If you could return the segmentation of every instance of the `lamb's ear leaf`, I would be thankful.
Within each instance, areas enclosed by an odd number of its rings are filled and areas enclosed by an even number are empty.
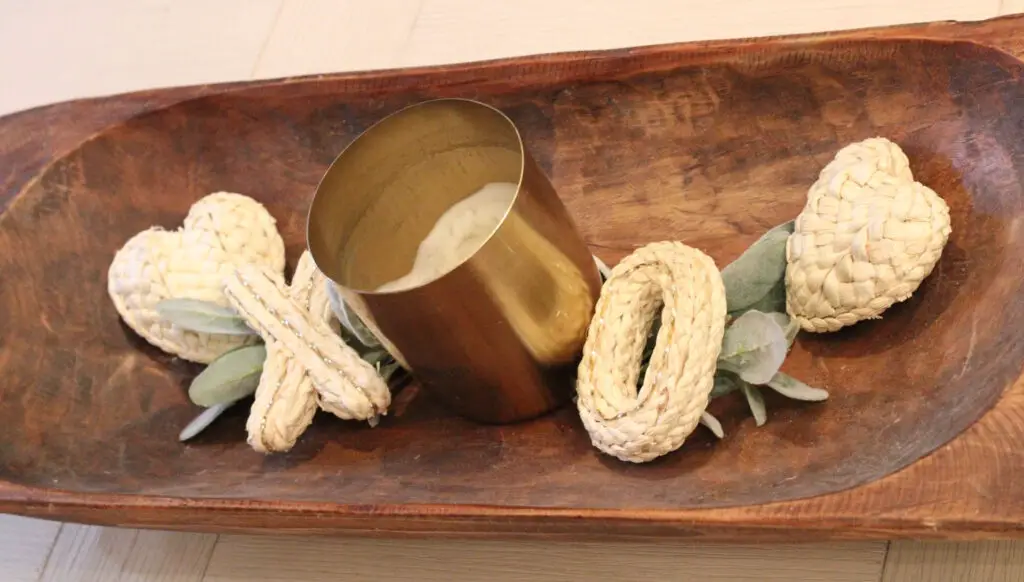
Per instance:
[[[192,381],[189,388],[189,397],[197,405],[207,407],[236,401],[255,392],[259,383],[267,353],[265,345],[259,344],[228,351],[213,361],[199,374]]]
[[[746,399],[755,420],[756,426],[760,427],[765,424],[767,417],[766,406],[762,395],[757,387],[745,383],[740,387]]]
[[[706,411],[703,411],[701,415],[699,422],[702,425],[708,428],[716,437],[720,439],[724,438],[724,431],[718,419]]]
[[[788,238],[794,231],[795,221],[790,220],[769,230],[740,256],[722,270],[722,277],[726,292],[727,308],[728,313],[740,313],[752,308],[777,288],[779,282],[784,280],[786,268],[786,246]],[[773,305],[765,311],[779,311],[778,307]]]
[[[755,310],[767,313],[776,312],[784,312],[786,309],[786,289],[784,275],[761,299],[738,310],[728,312],[733,317],[737,317],[746,311]]]
[[[792,377],[779,371],[766,386],[788,398],[796,400],[816,402],[828,399],[829,394],[826,390],[810,386]]]
[[[603,283],[609,279],[611,275],[611,268],[603,261],[595,255],[593,255],[594,260],[597,267]]]
[[[780,368],[787,354],[789,345],[784,331],[773,316],[757,311],[747,311],[733,322],[725,331],[718,361],[719,368],[737,373],[741,379],[752,384],[763,384],[768,382]]]
[[[256,331],[249,327],[245,321],[238,313],[231,309],[211,302],[187,298],[171,298],[160,301],[156,304],[155,308],[160,318],[181,328],[200,333],[235,335],[255,335]]]
[[[180,431],[178,440],[183,442],[192,439],[208,427],[221,415],[235,403],[233,402],[218,404],[207,408]]]
[[[724,396],[739,389],[739,385],[734,377],[728,373],[724,373],[720,371],[715,374],[714,383],[709,399],[712,399]]]
[[[349,308],[333,283],[329,280],[325,282],[329,304],[334,315],[346,332],[367,348],[375,348],[380,346],[380,342],[360,318]]]
[[[784,331],[788,346],[791,347],[800,329],[799,323],[795,319],[791,318],[788,314],[780,312],[772,312],[767,314],[774,319]]]

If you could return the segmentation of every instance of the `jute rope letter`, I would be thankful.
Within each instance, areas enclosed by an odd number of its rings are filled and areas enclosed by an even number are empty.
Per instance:
[[[577,381],[577,407],[595,448],[625,461],[645,462],[676,450],[696,427],[711,393],[726,320],[726,297],[720,273],[710,256],[678,242],[658,242],[642,247],[615,266],[604,285],[587,335]],[[653,354],[639,393],[636,388],[645,344],[652,322],[660,308],[661,324]]]
[[[323,278],[306,251],[300,260],[291,286],[287,288],[279,276],[265,268],[252,265],[241,267],[226,281],[225,295],[242,317],[263,336],[267,346],[267,356],[247,425],[250,446],[261,452],[289,450],[311,421],[317,405],[342,419],[368,420],[385,413],[390,403],[389,389],[374,367],[359,357],[328,325],[331,314]]]

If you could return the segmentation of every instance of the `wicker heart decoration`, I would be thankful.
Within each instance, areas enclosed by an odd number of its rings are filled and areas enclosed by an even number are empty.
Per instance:
[[[897,145],[885,138],[873,138],[844,147],[824,169],[809,190],[807,203],[795,222],[794,231],[787,241],[786,258],[787,311],[808,332],[831,332],[865,319],[877,318],[893,304],[908,299],[935,266],[951,232],[949,208],[944,200],[928,187],[914,180],[907,158]]]
[[[259,340],[258,336],[197,332],[183,329],[162,319],[156,311],[156,304],[165,299],[182,298],[201,300],[230,307],[223,291],[225,277],[233,273],[236,266],[247,264],[262,265],[283,276],[285,257],[284,243],[276,227],[276,221],[262,205],[251,198],[236,193],[218,192],[202,198],[192,206],[181,228],[174,231],[153,227],[134,235],[115,255],[108,272],[108,292],[120,316],[136,333],[161,350],[198,363],[209,363],[225,352]]]

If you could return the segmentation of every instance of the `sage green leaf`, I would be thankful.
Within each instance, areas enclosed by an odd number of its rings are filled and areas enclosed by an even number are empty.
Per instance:
[[[726,395],[735,391],[739,388],[739,385],[733,376],[723,373],[716,373],[714,380],[714,384],[711,392],[709,398],[712,399]]]
[[[783,330],[787,341],[787,345],[791,347],[800,329],[799,324],[796,320],[790,317],[785,313],[774,312],[769,314]]]
[[[386,365],[381,366],[379,372],[382,378],[386,383],[390,383],[392,378],[401,368],[400,364],[396,362],[391,363]]]
[[[332,311],[345,330],[359,342],[365,346],[370,348],[379,346],[380,342],[376,337],[354,312],[348,307],[331,281],[325,281],[329,303]]]
[[[213,422],[225,411],[233,405],[235,401],[213,405],[206,409],[188,424],[179,434],[179,441],[183,442],[193,438],[208,427]]]
[[[780,281],[784,281],[786,266],[786,243],[794,228],[794,221],[789,221],[771,229],[760,238],[738,258],[723,269],[721,274],[725,287],[727,303],[727,311],[731,313],[744,311],[753,307],[775,289]],[[769,309],[774,312],[779,309]]]
[[[786,338],[787,346],[791,347],[795,340],[801,328],[799,324],[796,320],[791,318],[788,324],[784,329],[784,333]]]
[[[602,283],[608,280],[611,275],[611,271],[610,267],[599,258],[595,255],[593,255],[594,260],[596,264],[602,279]]]
[[[788,314],[779,312],[765,312],[774,321],[784,330],[789,324],[790,319]]]
[[[210,302],[186,298],[173,298],[158,302],[155,308],[161,318],[181,328],[202,333],[212,333],[234,335],[256,335],[255,331],[246,324],[245,320],[232,309]]]
[[[823,389],[812,387],[786,374],[779,372],[766,385],[780,394],[788,398],[796,400],[816,402],[825,400],[829,397],[829,393]]]
[[[192,382],[189,389],[189,397],[196,405],[208,407],[238,400],[253,393],[259,382],[267,352],[265,346],[261,344],[236,349],[225,353],[209,364]]]
[[[725,331],[718,363],[719,368],[736,373],[743,380],[752,384],[764,384],[771,380],[782,364],[788,350],[788,344],[783,330],[772,316],[758,311],[748,311],[735,320]]]
[[[742,383],[741,389],[747,401],[749,407],[754,417],[756,426],[760,427],[766,422],[767,418],[766,406],[763,397],[758,388],[746,383]]]
[[[732,317],[736,317],[749,310],[755,310],[765,312],[784,312],[786,309],[786,290],[785,281],[784,277],[774,285],[764,297],[752,304],[736,311],[730,311],[729,313]]]
[[[362,359],[371,365],[376,367],[382,365],[387,364],[388,362],[393,360],[388,352],[384,350],[372,350],[363,355]]]
[[[719,420],[705,410],[701,415],[699,422],[702,425],[708,428],[716,437],[720,439],[724,438],[724,431]]]
[[[385,382],[389,384],[401,372],[405,370],[390,353],[383,349],[376,349],[368,351],[361,358],[375,368],[378,374]]]

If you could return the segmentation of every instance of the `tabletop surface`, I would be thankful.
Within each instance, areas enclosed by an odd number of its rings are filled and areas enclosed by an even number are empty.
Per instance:
[[[1024,11],[1024,0],[637,0],[519,0],[515,2],[456,0],[95,0],[89,2],[0,0],[0,115],[49,102],[149,88],[318,73],[426,65],[569,50],[617,48],[671,42],[809,32],[950,19],[975,20]],[[603,543],[560,541],[379,540],[199,534],[108,528],[50,522],[0,515],[0,582],[70,581],[215,582],[290,580],[360,580],[383,577],[393,581],[688,580],[819,582],[975,582],[1024,580],[1024,542],[929,543],[881,542],[792,545],[705,545],[682,541]]]

